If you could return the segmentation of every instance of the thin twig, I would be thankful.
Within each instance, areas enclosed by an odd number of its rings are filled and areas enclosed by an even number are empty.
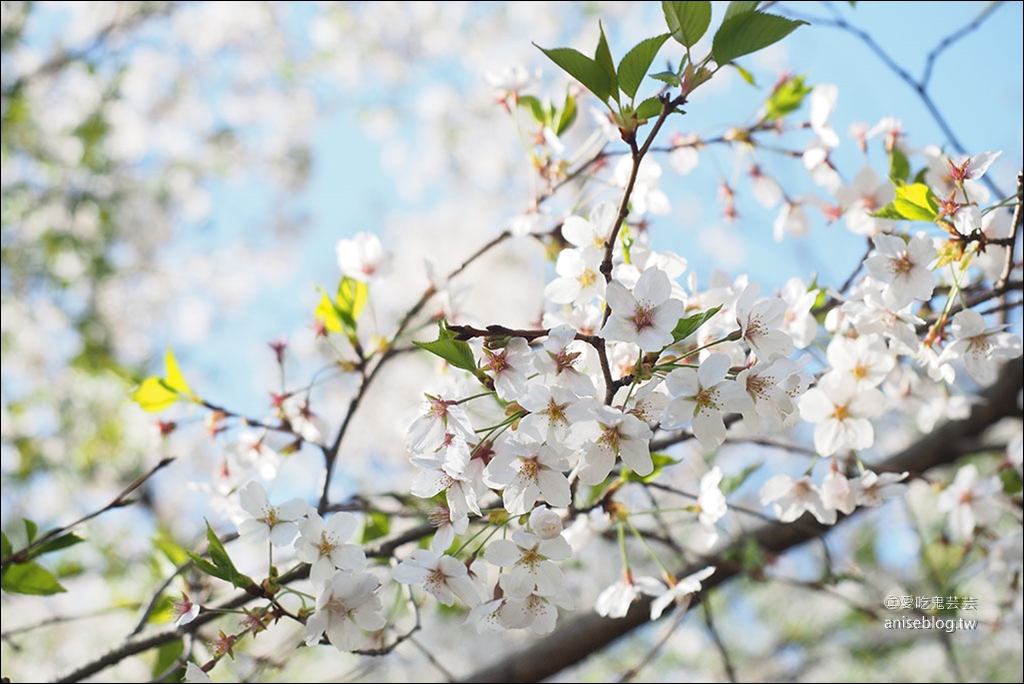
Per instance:
[[[705,623],[722,660],[723,667],[730,682],[735,682],[739,681],[730,655],[721,636],[714,623],[709,601],[704,599],[701,603],[705,619]]]

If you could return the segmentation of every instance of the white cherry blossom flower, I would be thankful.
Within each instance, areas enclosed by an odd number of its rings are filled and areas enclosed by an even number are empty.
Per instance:
[[[423,498],[431,498],[444,490],[452,522],[471,514],[481,515],[478,500],[482,487],[482,472],[483,466],[480,460],[472,459],[461,472],[453,472],[445,462],[431,458],[413,458],[412,463],[422,469],[414,475],[410,491],[415,496]]]
[[[568,481],[563,471],[567,466],[566,453],[554,443],[543,443],[525,438],[508,439],[484,470],[484,481],[491,487],[502,490],[503,505],[511,515],[521,515],[531,511],[539,497],[551,505],[560,508],[569,506],[572,499]]]
[[[593,349],[581,341],[575,339],[577,329],[567,324],[560,324],[551,328],[544,343],[544,350],[535,355],[535,366],[542,375],[542,379],[547,385],[563,387],[581,397],[592,397],[595,393],[594,385],[589,375],[580,369],[586,367],[584,361]]]
[[[953,482],[940,493],[937,502],[937,509],[949,515],[948,521],[950,532],[953,538],[959,541],[970,539],[977,527],[991,525],[999,517],[998,497],[1002,489],[1001,483],[997,477],[980,478],[977,468],[974,464],[967,464],[958,470]]]
[[[834,524],[836,520],[836,511],[825,506],[819,488],[811,482],[807,475],[797,480],[787,475],[776,475],[765,482],[760,491],[761,505],[772,504],[775,515],[779,521],[788,523],[797,520],[805,512],[809,512],[822,524]]]
[[[840,186],[835,192],[835,197],[845,211],[845,221],[847,226],[853,233],[870,236],[890,229],[894,224],[893,220],[876,218],[869,215],[893,200],[895,195],[892,184],[886,180],[881,180],[870,166],[865,166],[857,175],[852,184]]]
[[[751,400],[741,410],[746,425],[753,432],[771,431],[782,427],[790,423],[797,413],[797,406],[793,398],[805,390],[811,379],[811,375],[801,373],[799,363],[785,357],[778,357],[768,362],[759,361],[751,367],[743,369],[736,377],[736,384],[746,392]]]
[[[405,584],[423,584],[425,590],[446,606],[453,606],[456,596],[469,606],[476,606],[481,600],[476,585],[470,577],[466,564],[456,558],[429,550],[420,548],[415,550],[392,570],[392,575],[396,581]]]
[[[704,448],[710,450],[717,449],[726,438],[725,415],[731,412],[740,412],[747,407],[749,400],[742,388],[733,380],[726,377],[731,361],[727,355],[716,353],[708,356],[700,365],[699,369],[681,368],[672,371],[666,378],[666,385],[673,398],[666,407],[661,422],[663,429],[674,429],[683,427],[691,423],[694,434]]]
[[[852,481],[856,504],[860,506],[877,506],[887,499],[902,496],[908,486],[903,482],[908,476],[908,472],[897,473],[885,472],[878,474],[870,470],[865,470],[858,479]]]
[[[803,349],[809,346],[817,336],[818,324],[811,312],[820,291],[819,289],[809,289],[802,279],[798,277],[788,279],[779,295],[786,302],[787,306],[780,329],[788,335],[797,349]]]
[[[957,313],[952,320],[951,328],[955,341],[944,349],[939,360],[946,363],[961,358],[967,371],[976,382],[986,386],[992,384],[997,378],[1000,366],[1003,361],[1013,359],[1021,355],[1021,339],[1012,333],[1002,332],[1003,326],[988,328],[983,316],[975,311],[968,309]]]
[[[874,442],[874,430],[869,418],[879,416],[885,409],[885,398],[880,391],[872,387],[859,387],[850,375],[829,372],[820,379],[817,386],[806,391],[799,401],[800,415],[806,421],[815,424],[814,440],[815,448],[822,456],[828,456],[848,450],[868,449]]]
[[[653,462],[650,455],[649,442],[652,432],[649,426],[634,415],[612,407],[600,405],[593,410],[593,421],[579,429],[584,442],[579,452],[579,477],[581,482],[590,485],[598,484],[608,477],[618,458],[639,475],[643,476],[653,472]]]
[[[890,352],[882,338],[876,335],[868,334],[853,338],[838,336],[833,338],[827,349],[827,357],[832,368],[830,372],[851,377],[859,388],[876,387],[881,384],[896,365],[895,356]]]
[[[361,547],[355,544],[346,543],[356,532],[360,521],[352,514],[347,512],[336,512],[326,523],[316,512],[310,512],[307,518],[299,523],[300,535],[295,543],[296,558],[311,565],[310,578],[313,583],[318,586],[332,578],[336,570],[363,571],[366,566],[366,557]]]
[[[715,523],[726,515],[728,508],[726,498],[720,488],[723,475],[720,467],[716,465],[701,477],[697,502],[697,507],[699,508],[698,521],[707,533],[706,543],[709,550],[717,541],[719,536]]]
[[[566,560],[571,554],[571,548],[562,536],[545,539],[521,530],[514,532],[511,539],[502,539],[493,541],[487,546],[484,556],[488,562],[507,569],[501,575],[500,584],[510,597],[525,598],[536,590],[548,595],[556,595],[563,588],[563,578],[562,571],[553,561]]]
[[[780,298],[768,298],[756,299],[760,287],[755,283],[750,283],[736,302],[736,320],[740,328],[742,337],[754,350],[760,359],[769,360],[776,356],[788,356],[793,350],[792,340],[781,328],[787,308],[787,302]]]
[[[674,602],[680,605],[688,605],[690,596],[699,592],[702,588],[702,582],[716,572],[716,566],[709,566],[677,581],[666,590],[659,592],[651,603],[650,610],[650,617],[652,621],[659,619],[666,608]]]
[[[684,303],[671,297],[671,285],[667,274],[660,269],[652,268],[642,272],[632,292],[616,280],[609,282],[606,291],[606,298],[612,313],[600,333],[606,340],[636,343],[645,352],[659,351],[673,342],[672,332],[684,312]]]
[[[537,635],[549,634],[554,630],[557,619],[557,607],[572,611],[575,605],[572,594],[563,587],[554,592],[547,592],[537,588],[524,597],[509,596],[501,612],[501,621],[509,628],[528,629]]]
[[[786,234],[795,237],[806,237],[810,232],[810,221],[805,209],[803,202],[786,200],[782,205],[773,223],[773,236],[776,242],[782,242]]]
[[[382,611],[382,603],[376,592],[380,584],[378,579],[369,573],[356,573],[338,570],[329,582],[325,582],[318,596],[315,611],[306,622],[306,645],[311,646],[319,642],[325,632],[331,644],[340,651],[352,651],[360,647],[363,641],[363,630],[374,631],[382,629],[387,623]]]
[[[483,365],[483,369],[490,372],[494,380],[495,389],[499,397],[507,401],[515,401],[526,391],[528,374],[533,369],[533,353],[526,341],[518,336],[510,340],[504,348],[494,350],[484,347],[484,354],[486,359]]]
[[[825,507],[848,515],[856,508],[856,499],[855,490],[846,476],[837,470],[834,462],[833,467],[825,477],[820,488],[822,502]]]
[[[374,233],[361,232],[349,239],[340,239],[336,246],[336,250],[339,267],[343,275],[362,281],[367,281],[384,273],[390,262],[390,257],[385,251],[380,240]]]
[[[269,540],[272,545],[280,547],[289,545],[299,532],[298,520],[307,514],[310,506],[298,497],[276,506],[270,504],[265,488],[258,482],[252,481],[239,491],[239,500],[241,507],[248,516],[238,524],[239,538],[252,543],[262,543]]]
[[[935,286],[935,277],[929,267],[936,257],[936,250],[930,237],[923,233],[918,233],[907,243],[899,236],[877,233],[872,238],[875,249],[864,262],[868,270],[875,279],[889,285],[884,291],[887,305],[895,309],[899,309],[916,300],[926,301],[930,299]]]
[[[605,296],[606,280],[599,269],[604,257],[603,252],[593,247],[577,249],[567,248],[560,251],[556,264],[557,277],[545,286],[544,297],[557,304],[585,304],[596,298],[601,298]]]
[[[665,587],[659,580],[648,576],[635,577],[627,570],[624,577],[606,588],[600,593],[595,602],[595,610],[599,615],[612,618],[622,618],[627,615],[630,605],[643,594],[650,596],[656,596],[663,593]]]
[[[186,682],[190,684],[212,684],[212,679],[200,666],[193,662],[188,662],[183,679]]]
[[[614,203],[605,201],[594,206],[587,219],[577,216],[571,216],[565,219],[562,228],[562,234],[568,242],[579,248],[593,248],[598,250],[603,254],[606,241],[610,238],[618,212],[618,208]]]
[[[436,396],[425,394],[424,411],[410,426],[407,433],[406,446],[411,452],[419,454],[433,452],[446,440],[446,435],[451,434],[458,435],[469,441],[475,440],[475,433],[464,405],[459,404],[457,400],[448,400],[440,395]]]

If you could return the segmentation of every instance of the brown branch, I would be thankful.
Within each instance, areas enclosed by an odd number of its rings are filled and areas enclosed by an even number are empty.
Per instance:
[[[1015,245],[1024,217],[1022,209],[1024,205],[1024,170],[1017,173],[1016,205],[1013,214],[1007,248],[1006,257],[1002,271],[995,285],[995,290],[1007,285],[1011,273],[1013,269]]]
[[[0,567],[5,567],[13,563],[24,563],[32,560],[32,552],[51,540],[88,521],[108,511],[129,505],[135,501],[129,498],[130,494],[143,484],[158,471],[174,461],[174,457],[165,457],[155,466],[146,473],[136,479],[122,490],[115,499],[105,506],[71,523],[53,529],[24,548],[0,560]]]
[[[462,682],[536,682],[552,676],[583,660],[636,629],[649,623],[650,598],[645,598],[633,604],[625,617],[617,620],[605,618],[594,613],[582,614],[565,623],[552,633],[526,647],[466,676]],[[982,394],[983,401],[975,405],[967,419],[948,422],[901,452],[874,467],[878,471],[920,473],[937,466],[955,461],[961,452],[952,447],[975,436],[1005,417],[1021,417],[1016,398],[1024,383],[1024,365],[1019,357],[1005,365],[998,381]],[[711,589],[739,575],[743,569],[728,559],[753,539],[765,552],[781,554],[806,542],[824,536],[831,528],[807,519],[800,524],[769,523],[755,529],[749,537],[738,539],[714,559],[705,559],[681,569],[676,576],[683,577],[710,564],[718,566],[716,573],[702,583],[706,589]],[[859,510],[839,521],[857,517]]]

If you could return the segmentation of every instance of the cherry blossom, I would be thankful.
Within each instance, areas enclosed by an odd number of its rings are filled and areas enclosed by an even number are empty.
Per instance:
[[[580,427],[580,436],[584,440],[579,452],[579,478],[585,484],[598,484],[606,478],[614,467],[617,459],[621,458],[625,465],[641,476],[649,474],[654,470],[648,443],[652,433],[649,426],[634,415],[608,406],[596,406],[593,411],[593,421]]]
[[[952,320],[951,328],[955,341],[944,349],[940,357],[940,362],[945,363],[961,358],[967,371],[974,380],[983,385],[992,384],[996,379],[1000,363],[1005,360],[1013,359],[1020,355],[1022,346],[1020,338],[1010,333],[1002,332],[1002,327],[987,328],[983,315],[969,309],[957,313]]]
[[[930,264],[936,259],[936,251],[930,237],[923,233],[918,233],[906,243],[901,237],[877,232],[872,238],[875,249],[864,263],[873,277],[879,281],[889,284],[885,291],[886,303],[893,308],[899,309],[915,300],[929,300],[935,287],[935,279],[930,269]]]
[[[361,232],[349,239],[340,239],[336,246],[338,265],[343,275],[362,281],[367,281],[376,276],[382,275],[388,266],[390,258],[385,251],[379,238],[376,234],[368,232]]]
[[[652,621],[659,619],[667,607],[673,603],[683,605],[688,601],[688,597],[699,592],[702,588],[702,582],[716,572],[716,566],[708,566],[677,581],[665,590],[658,592],[650,605],[650,617]]]
[[[425,590],[443,604],[449,606],[453,605],[456,596],[469,606],[475,606],[481,601],[475,584],[470,578],[466,564],[453,557],[427,549],[415,549],[408,558],[399,563],[392,571],[393,579],[405,584],[423,584]]]
[[[326,523],[317,513],[311,511],[306,518],[299,523],[300,534],[295,544],[296,557],[300,560],[310,564],[310,580],[318,586],[332,578],[336,570],[362,571],[366,565],[365,553],[359,545],[347,543],[353,536],[359,525],[359,520],[352,513],[340,512],[333,514]]]
[[[325,582],[317,598],[316,610],[306,621],[306,644],[310,646],[318,643],[324,634],[339,651],[352,651],[358,648],[363,640],[363,630],[373,631],[382,629],[387,622],[382,612],[382,603],[376,592],[381,583],[372,574],[338,570],[330,581]]]
[[[662,428],[673,429],[684,427],[692,422],[694,434],[705,449],[714,450],[723,443],[726,437],[725,414],[732,412],[740,412],[748,406],[749,400],[742,388],[733,380],[726,377],[731,363],[729,357],[716,352],[707,357],[696,370],[689,368],[680,368],[673,371],[666,377],[666,385],[673,398],[666,407],[661,422]]]
[[[484,556],[488,562],[507,569],[502,573],[500,580],[502,588],[513,598],[526,598],[536,589],[548,595],[555,595],[562,589],[563,577],[562,572],[553,561],[566,560],[571,554],[571,548],[564,538],[559,536],[544,540],[533,534],[520,530],[513,533],[512,538],[496,540],[487,546]]]
[[[760,491],[761,505],[772,504],[777,519],[782,522],[793,522],[809,511],[821,524],[834,524],[836,520],[836,510],[825,506],[820,489],[810,481],[808,475],[797,480],[787,475],[776,475],[765,482]]]
[[[622,579],[607,587],[600,593],[595,602],[595,610],[599,615],[612,618],[625,618],[631,604],[638,599],[640,595],[656,596],[662,593],[665,586],[655,578],[647,576],[635,577],[628,570]]]
[[[981,477],[976,466],[972,463],[959,468],[952,483],[940,493],[936,505],[939,511],[948,513],[948,523],[950,532],[954,539],[962,541],[972,538],[977,527],[992,524],[998,517],[1000,512],[998,498],[1003,486],[997,477]]]
[[[672,332],[684,312],[683,302],[671,298],[671,286],[667,274],[660,269],[652,268],[643,272],[631,292],[615,279],[608,284],[606,292],[607,301],[612,313],[601,331],[601,336],[610,341],[634,342],[644,351],[659,351],[673,341]]]
[[[869,419],[881,414],[885,407],[884,395],[874,387],[860,388],[851,376],[829,373],[820,379],[816,387],[810,389],[801,396],[799,403],[801,418],[815,424],[814,439],[815,448],[823,457],[849,450],[868,449],[874,442],[874,430]]]
[[[529,512],[540,497],[554,507],[565,507],[571,504],[571,494],[569,484],[563,472],[567,464],[567,452],[555,443],[542,443],[525,438],[508,439],[484,470],[483,479],[489,486],[502,490],[504,508],[512,515],[520,515]]]
[[[262,543],[268,541],[274,546],[288,546],[299,532],[298,520],[306,515],[310,506],[300,499],[295,498],[276,506],[270,504],[265,488],[258,482],[252,481],[239,491],[239,503],[247,515],[238,525],[240,538],[251,543]]]

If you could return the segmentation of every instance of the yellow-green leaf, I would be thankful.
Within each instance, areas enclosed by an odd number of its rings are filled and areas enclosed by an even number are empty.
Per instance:
[[[181,372],[171,347],[169,347],[165,357],[166,374],[163,380],[167,387],[176,392],[191,397],[195,396],[191,389],[185,380]]]
[[[897,185],[896,190],[896,197],[893,204],[902,216],[910,220],[931,222],[936,218],[938,205],[934,195],[929,187],[921,182],[908,185]]]
[[[327,294],[321,290],[321,298],[314,313],[314,317],[321,322],[328,331],[333,332],[341,332],[343,329],[342,319],[335,305]]]
[[[365,282],[346,276],[341,281],[339,285],[336,298],[337,308],[343,322],[347,324],[353,332],[356,327],[356,323],[368,300],[369,292]]]
[[[146,411],[156,413],[168,408],[180,398],[178,392],[168,387],[162,379],[154,376],[145,379],[132,395],[132,399]]]

